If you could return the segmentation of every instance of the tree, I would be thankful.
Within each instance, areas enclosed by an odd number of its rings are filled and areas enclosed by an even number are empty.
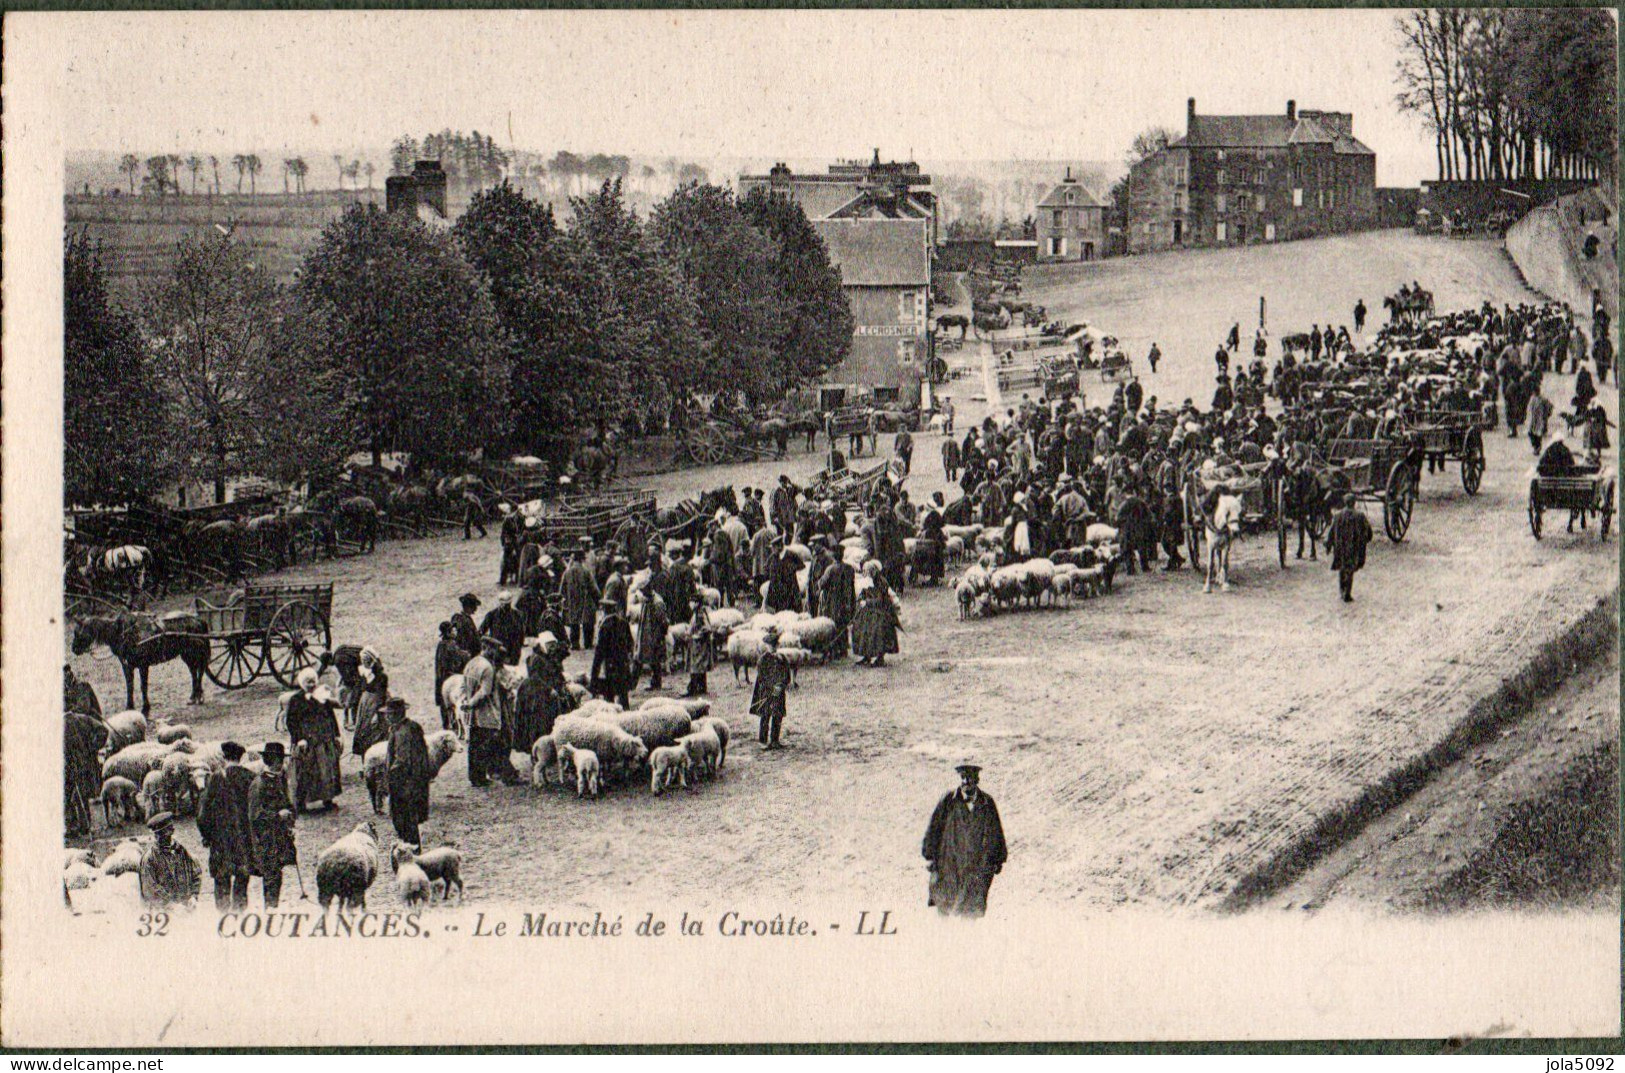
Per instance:
[[[390,149],[390,157],[391,175],[407,175],[412,172],[415,162],[419,158],[420,152],[417,140],[407,135],[403,135],[393,142]]]
[[[662,248],[682,272],[693,293],[699,297],[699,328],[706,347],[702,386],[711,389],[743,389],[755,402],[773,398],[779,381],[774,367],[785,310],[778,294],[770,241],[747,222],[730,192],[718,186],[690,183],[681,186],[654,208],[651,226]]]
[[[572,200],[573,233],[592,250],[607,276],[620,315],[606,348],[617,368],[623,370],[631,405],[661,409],[699,384],[703,368],[704,343],[698,328],[699,312],[695,296],[680,271],[625,202],[620,178],[607,180],[593,197]]]
[[[284,311],[282,290],[268,272],[251,263],[249,249],[231,234],[203,228],[180,239],[170,271],[147,288],[142,301],[142,324],[159,382],[168,398],[166,410],[172,446],[184,471],[205,473],[213,482],[216,503],[224,500],[227,478],[244,473],[263,473],[282,456],[287,441],[279,432],[294,420],[293,393],[306,387],[275,344]]]
[[[148,158],[145,163],[147,171],[146,184],[161,197],[166,193],[170,185],[169,159],[168,155],[157,155]]]
[[[243,179],[247,171],[248,156],[245,154],[237,154],[232,157],[232,162],[238,173],[237,192],[240,195],[242,191],[242,185]]]
[[[167,158],[171,186],[176,196],[180,196],[180,173],[185,164],[184,159],[177,154],[170,154]]]
[[[119,168],[128,178],[130,188],[130,192],[133,196],[135,192],[135,182],[141,168],[141,163],[138,157],[132,153],[127,153],[121,157]]]
[[[748,193],[739,203],[742,216],[769,240],[776,294],[784,305],[777,351],[775,395],[817,379],[847,357],[853,334],[853,319],[840,274],[830,263],[826,246],[798,202],[759,187]]]
[[[1142,131],[1135,136],[1132,142],[1125,161],[1126,165],[1131,168],[1164,149],[1177,138],[1177,134],[1165,127],[1153,126]]]
[[[218,196],[220,192],[219,163],[219,158],[212,154],[208,159],[213,175],[213,193]]]
[[[120,504],[154,496],[167,470],[165,410],[137,324],[110,299],[98,248],[86,235],[69,233],[64,242],[64,494],[68,504]]]
[[[374,187],[375,164],[369,160],[364,165],[363,170],[367,179],[367,189],[372,190]]]
[[[306,180],[309,170],[308,162],[302,157],[296,157],[291,161],[293,173],[296,191],[302,194],[306,191]]]
[[[344,188],[344,181],[346,170],[346,166],[342,156],[338,154],[333,154],[332,159],[335,167],[337,178],[337,188],[341,190]]]
[[[494,438],[492,428],[506,413],[507,364],[501,332],[489,291],[448,234],[433,230],[411,215],[386,212],[374,204],[356,204],[328,226],[303,262],[296,290],[309,337],[320,339],[325,363],[345,383],[341,419],[380,463],[383,450],[409,451],[419,458],[442,458],[473,449]]]
[[[282,169],[285,194],[290,193],[290,180],[294,170],[294,162],[292,158],[284,158],[282,162]]]
[[[567,454],[582,429],[603,425],[619,414],[625,402],[625,383],[608,342],[622,331],[612,287],[590,245],[558,230],[550,209],[526,197],[506,182],[476,194],[454,230],[459,244],[489,287],[496,313],[507,334],[511,361],[512,442],[546,454]]]
[[[256,154],[248,154],[245,165],[250,181],[250,193],[253,197],[257,192],[256,182],[257,176],[264,167],[260,157]]]
[[[202,168],[203,162],[202,158],[195,154],[191,154],[186,159],[185,164],[191,176],[192,192],[194,196],[197,194],[197,181],[199,172]]]

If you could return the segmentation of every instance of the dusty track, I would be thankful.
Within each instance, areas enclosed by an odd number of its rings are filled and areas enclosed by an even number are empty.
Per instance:
[[[460,757],[435,786],[429,841],[455,840],[467,854],[470,899],[590,906],[618,896],[679,897],[692,906],[753,898],[785,906],[829,896],[908,906],[924,897],[918,842],[932,800],[954,780],[948,765],[966,753],[979,757],[1012,841],[1012,861],[994,889],[994,904],[1217,906],[1249,874],[1375,782],[1448,736],[1472,704],[1617,583],[1617,542],[1558,532],[1537,545],[1523,519],[1528,445],[1494,432],[1482,494],[1467,498],[1455,473],[1426,478],[1409,540],[1397,548],[1380,539],[1347,607],[1324,561],[1277,569],[1273,539],[1248,538],[1235,556],[1236,591],[1205,597],[1189,572],[1124,579],[1114,596],[1075,606],[961,624],[948,591],[910,592],[901,660],[882,671],[843,666],[809,670],[791,699],[786,752],[757,753],[743,691],[725,670],[711,676],[717,711],[734,723],[736,744],[723,779],[696,794],[651,799],[645,787],[589,803],[512,788],[471,789]],[[1404,278],[1432,284],[1444,306],[1529,298],[1496,247],[1388,234],[1178,258],[1144,258],[1093,267],[1028,289],[1056,314],[1068,303],[1129,340],[1157,338],[1169,358],[1150,390],[1175,403],[1211,378],[1211,345],[1234,321],[1255,318],[1259,290],[1271,294],[1271,325],[1305,326],[1322,314],[1289,318],[1298,292],[1343,316],[1358,292],[1370,305]],[[429,686],[435,626],[465,590],[494,593],[496,535],[485,542],[444,539],[386,544],[376,556],[285,573],[284,578],[336,580],[337,639],[375,644],[417,717],[434,721]],[[179,665],[155,672],[154,702],[210,738],[233,736],[253,744],[270,735],[276,688],[264,684],[187,711]],[[806,476],[819,464],[793,447],[789,460],[651,477],[662,502],[717,483],[766,485],[780,470]],[[369,811],[349,757],[341,810],[301,821],[298,840],[305,861]],[[917,497],[941,486],[937,436],[920,436],[912,487]],[[113,708],[116,664],[75,660]]]

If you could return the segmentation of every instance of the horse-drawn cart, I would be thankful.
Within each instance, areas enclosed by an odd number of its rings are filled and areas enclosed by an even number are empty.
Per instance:
[[[867,470],[857,471],[849,469],[820,473],[808,488],[808,495],[813,499],[834,501],[837,505],[848,508],[863,505],[868,502],[881,482],[887,479],[888,475],[900,468],[900,463],[890,462],[879,463]]]
[[[1328,446],[1327,463],[1334,480],[1332,491],[1354,494],[1359,503],[1380,503],[1383,508],[1384,531],[1392,542],[1399,543],[1404,539],[1412,517],[1420,476],[1422,449],[1414,444],[1386,439],[1333,439]]]
[[[1215,489],[1237,497],[1241,504],[1240,526],[1244,532],[1255,532],[1268,528],[1275,529],[1279,564],[1284,569],[1286,565],[1287,525],[1282,477],[1270,462],[1240,464],[1241,476],[1208,484],[1197,470],[1190,470],[1182,487],[1185,536],[1192,566],[1201,563],[1201,542],[1205,534],[1213,528],[1212,510],[1208,498]]]
[[[1579,516],[1584,527],[1586,520],[1595,515],[1600,518],[1599,539],[1606,539],[1610,532],[1612,518],[1616,508],[1616,479],[1612,469],[1578,467],[1576,472],[1560,476],[1538,474],[1530,479],[1528,506],[1529,525],[1537,541],[1542,537],[1544,511],[1566,509],[1573,516]]]
[[[533,538],[541,544],[553,543],[565,548],[578,545],[583,537],[590,537],[597,545],[616,537],[626,546],[625,537],[634,528],[647,529],[656,511],[656,493],[647,489],[628,489],[563,497],[555,500],[527,503],[521,508],[529,519],[534,519]]]
[[[204,621],[211,647],[205,673],[216,685],[228,690],[242,688],[268,671],[286,688],[293,688],[300,670],[318,665],[321,655],[331,649],[332,582],[301,585],[258,585],[250,583],[218,605],[198,596],[195,601],[196,614]]]
[[[1470,495],[1477,495],[1485,467],[1485,451],[1483,439],[1484,415],[1471,411],[1429,411],[1419,414],[1406,428],[1427,456],[1460,463],[1461,480],[1464,490]]]

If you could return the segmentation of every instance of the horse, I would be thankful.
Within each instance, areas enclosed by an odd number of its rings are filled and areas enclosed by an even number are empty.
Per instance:
[[[421,535],[426,528],[431,494],[425,486],[408,485],[392,490],[388,500],[388,509],[392,518],[407,526],[415,533]]]
[[[757,430],[758,437],[762,439],[771,439],[775,445],[778,459],[784,459],[787,453],[790,430],[789,422],[782,418],[774,417],[762,421]]]
[[[1230,591],[1229,570],[1231,547],[1239,524],[1242,511],[1239,497],[1220,488],[1215,488],[1204,497],[1202,514],[1208,550],[1204,592],[1212,593],[1215,574],[1219,578],[1222,591]]]
[[[293,531],[286,514],[275,513],[251,518],[245,524],[246,535],[258,554],[272,563],[276,570],[292,565],[294,558],[292,547]]]
[[[816,439],[823,426],[823,420],[819,414],[810,411],[797,414],[786,419],[786,423],[791,434],[800,433],[805,435],[806,453],[813,453],[816,449]]]
[[[375,551],[380,524],[377,506],[371,498],[364,496],[352,496],[338,502],[336,510],[336,527],[340,534],[358,545],[359,552],[365,554]]]
[[[976,314],[973,320],[973,326],[979,337],[983,334],[1008,328],[1011,323],[1011,318],[1008,312],[1001,309],[997,315],[981,313]]]
[[[143,601],[150,570],[155,575],[156,558],[147,546],[130,544],[110,547],[89,546],[85,548],[78,570],[88,589],[93,592],[103,587],[126,590],[131,607]]]
[[[82,656],[97,644],[105,645],[120,662],[126,680],[127,698],[126,709],[134,709],[134,678],[139,671],[142,696],[142,713],[151,712],[148,691],[149,668],[179,658],[186,664],[192,679],[191,705],[203,702],[202,679],[211,654],[205,621],[192,613],[175,612],[160,617],[121,612],[105,615],[88,616],[75,622],[71,651]]]
[[[1384,307],[1389,311],[1390,321],[1394,322],[1414,325],[1432,316],[1434,312],[1434,302],[1432,292],[1420,289],[1409,293],[1385,297],[1383,301]]]
[[[297,563],[299,547],[302,540],[309,540],[313,559],[319,549],[325,549],[328,560],[335,558],[337,553],[336,531],[331,517],[325,512],[303,508],[288,511],[286,517],[290,535],[289,551],[292,563]]]
[[[589,488],[597,488],[618,474],[618,453],[607,442],[603,444],[586,444],[578,448],[572,460],[572,465],[583,486]]]
[[[947,314],[937,317],[936,324],[939,332],[945,333],[954,328],[958,328],[960,341],[963,342],[970,327],[970,319],[962,314]]]
[[[1302,560],[1307,536],[1309,558],[1315,561],[1318,557],[1317,548],[1319,539],[1329,522],[1334,499],[1321,475],[1307,464],[1295,467],[1287,467],[1281,474],[1281,490],[1283,502],[1278,506],[1289,522],[1297,524],[1297,558]]]
[[[228,581],[244,577],[244,546],[247,534],[242,524],[232,519],[196,524],[188,529],[184,540],[192,563],[211,565],[222,572]]]

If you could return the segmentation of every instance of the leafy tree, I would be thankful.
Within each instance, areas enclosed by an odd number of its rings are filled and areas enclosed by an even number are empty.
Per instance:
[[[1131,168],[1166,148],[1178,137],[1176,133],[1163,126],[1153,126],[1141,131],[1134,137],[1125,160],[1126,167]]]
[[[631,403],[662,409],[697,385],[702,373],[704,346],[698,327],[699,309],[688,282],[625,202],[621,178],[607,179],[593,197],[572,200],[573,232],[592,249],[607,275],[620,315],[617,332],[606,344],[613,360],[624,372]]]
[[[197,182],[198,174],[202,168],[203,160],[200,156],[193,154],[186,158],[185,164],[191,176],[192,194],[195,196],[197,192]]]
[[[390,213],[370,204],[353,206],[326,228],[302,265],[297,290],[306,337],[321,340],[326,363],[344,382],[341,408],[345,422],[379,462],[384,450],[408,451],[421,458],[439,458],[474,449],[490,440],[493,423],[506,412],[507,361],[490,293],[449,234],[430,228],[410,214]]]
[[[147,159],[145,163],[147,171],[147,183],[162,197],[167,191],[170,184],[170,163],[168,155],[157,155]]]
[[[213,191],[216,196],[220,193],[219,163],[219,157],[212,155],[207,158],[212,171],[213,177]]]
[[[165,411],[138,327],[110,298],[98,248],[86,235],[69,233],[65,240],[64,273],[64,489],[67,502],[79,504],[115,504],[139,500],[154,494],[167,469]]]
[[[250,181],[250,193],[252,197],[257,193],[256,182],[257,176],[263,168],[263,162],[257,154],[248,154],[245,159],[245,165]]]
[[[127,153],[121,157],[119,168],[128,178],[131,195],[135,194],[135,182],[141,168],[141,163],[138,157],[132,153]]]
[[[655,207],[651,224],[660,245],[679,268],[699,300],[699,329],[707,351],[701,385],[709,389],[743,389],[755,403],[775,397],[782,380],[776,368],[777,348],[784,324],[784,304],[778,293],[770,240],[749,224],[728,189],[691,182],[681,186]]]
[[[391,144],[390,157],[391,175],[407,175],[411,173],[420,153],[419,145],[416,139],[404,134]]]
[[[775,290],[783,305],[781,329],[776,345],[778,353],[776,394],[816,379],[842,361],[850,350],[854,323],[839,272],[831,264],[826,246],[798,202],[756,187],[738,203],[744,218],[770,241]]]
[[[242,191],[242,183],[247,170],[248,156],[245,154],[237,154],[232,157],[232,163],[238,172],[237,193],[240,195]]]
[[[610,341],[621,331],[612,286],[590,244],[559,231],[549,208],[527,198],[507,181],[475,195],[455,229],[458,242],[489,287],[498,318],[507,332],[511,362],[512,440],[547,454],[565,450],[581,429],[602,426],[618,414],[626,398],[624,370],[617,367]]]

